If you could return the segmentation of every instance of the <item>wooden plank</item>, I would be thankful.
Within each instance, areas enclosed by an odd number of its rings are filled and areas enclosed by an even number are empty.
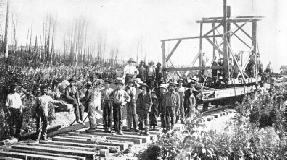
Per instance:
[[[117,143],[125,143],[129,145],[137,144],[141,144],[142,140],[141,142],[141,139],[135,139],[131,138],[119,137],[107,136],[102,136],[103,137],[105,137],[106,140],[109,141]],[[101,137],[101,136],[91,135],[90,137],[81,136],[81,134],[77,135],[61,135],[64,137],[75,138],[82,139],[91,140],[92,136],[97,137]],[[135,142],[137,143],[134,143]]]
[[[29,154],[25,153],[9,152],[4,151],[0,151],[0,156],[2,156],[6,157],[6,156],[15,158],[28,159],[46,160],[73,160],[70,158],[60,157],[56,157],[43,155]]]
[[[89,126],[89,122],[86,122],[85,125],[81,124],[78,124],[71,126],[66,127],[58,130],[54,132],[48,133],[49,138],[50,137],[54,136],[58,134],[64,133],[72,131],[75,131],[81,129],[86,128],[86,126]]]
[[[55,141],[61,141],[70,142],[79,143],[90,144],[94,144],[96,143],[87,139],[77,139],[68,137],[64,137],[56,136],[57,137],[53,137],[52,140]],[[109,142],[97,142],[97,144],[104,145],[119,146],[120,146],[120,149],[123,150],[128,148],[128,143],[123,143],[111,141],[107,141]]]
[[[114,135],[111,133],[98,132],[88,133],[82,132],[78,133],[72,132],[67,133],[70,135],[78,135],[87,136],[91,137],[93,135],[102,136],[106,136],[121,137],[128,138],[141,139],[142,141],[142,143],[146,143],[150,141],[149,140],[150,138],[146,136],[132,135],[127,134],[121,135]]]
[[[49,156],[58,157],[62,157],[74,159],[80,160],[84,160],[87,158],[83,157],[70,155],[59,154],[55,154],[47,152],[40,152],[28,150],[18,149],[17,149],[12,148],[7,151],[12,152],[23,153],[34,154],[45,155]]]
[[[118,146],[106,145],[92,144],[76,143],[70,142],[54,141],[40,141],[40,144],[49,144],[61,146],[70,146],[85,147],[89,148],[102,149],[109,149],[110,151],[112,150],[114,151],[115,149],[118,153],[120,151],[120,147]]]
[[[23,160],[19,158],[7,157],[0,156],[0,160]]]
[[[46,152],[60,154],[67,154],[79,156],[84,157],[86,157],[86,159],[94,159],[95,155],[95,153],[94,152],[82,151],[75,150],[69,149],[52,148],[39,146],[35,146],[21,145],[15,145],[11,147],[17,149],[29,150],[41,152]]]

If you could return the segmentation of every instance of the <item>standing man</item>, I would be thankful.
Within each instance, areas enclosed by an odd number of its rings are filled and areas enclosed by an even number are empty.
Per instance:
[[[79,94],[75,85],[75,80],[71,78],[67,81],[71,84],[70,85],[66,87],[65,94],[65,95],[67,102],[73,105],[76,119],[77,122],[83,124],[83,118],[84,110],[84,106],[83,108],[81,104],[80,106]]]
[[[127,92],[124,90],[123,89],[124,84],[122,80],[118,80],[115,82],[116,86],[116,90],[113,91],[110,95],[110,96],[113,100],[113,111],[114,125],[114,129],[119,135],[123,135],[122,130],[122,113],[123,107],[124,107],[126,103],[130,101],[130,98]]]
[[[48,95],[47,96],[48,90],[48,86],[42,86],[41,89],[41,94],[40,96],[36,98],[36,110],[35,110],[37,115],[36,118],[36,123],[37,129],[36,131],[37,141],[42,140],[47,140],[47,133],[48,119],[49,103],[57,103],[55,102],[61,103],[61,102],[54,100]],[[41,128],[41,123],[43,123],[42,126]]]
[[[146,82],[146,66],[144,61],[142,60],[140,63],[138,70],[139,71],[138,78],[142,79],[141,80],[141,81]]]
[[[85,105],[86,109],[87,107],[89,121],[90,125],[90,128],[85,131],[87,132],[92,132],[96,131],[97,126],[96,119],[96,112],[97,108],[95,107],[97,107],[93,102],[93,95],[92,82],[90,81],[88,81],[86,85],[87,89],[85,93],[84,101]]]
[[[177,120],[176,118],[177,121],[181,120],[181,123],[183,123],[185,116],[183,102],[184,98],[184,94],[186,89],[187,88],[183,87],[183,79],[179,79],[178,82],[178,87],[177,92],[179,93],[180,99],[180,107],[176,109],[177,113],[176,112],[177,116]]]
[[[147,135],[149,135],[149,112],[151,112],[152,100],[150,92],[148,92],[148,87],[144,82],[140,87],[142,91],[138,96],[137,103],[137,111],[139,118],[139,128],[141,131],[142,134],[142,130],[145,130],[144,134]]]
[[[150,115],[150,126],[151,130],[156,130],[157,125],[158,109],[158,99],[156,94],[153,90],[151,93],[152,103],[152,105]]]
[[[156,84],[156,88],[158,88],[163,80],[163,74],[162,70],[161,63],[158,62],[157,65],[156,69],[155,67],[155,71],[156,79],[155,77]]]
[[[11,137],[20,138],[20,133],[22,125],[22,117],[23,119],[22,111],[23,107],[22,105],[22,101],[19,94],[16,92],[17,86],[15,83],[10,86],[10,92],[7,97],[6,104],[6,112],[7,112],[9,117],[8,119],[10,130],[10,135]],[[16,129],[14,130],[14,125]]]
[[[170,83],[168,89],[169,91],[164,95],[163,104],[162,104],[166,109],[166,125],[167,131],[171,130],[173,127],[175,123],[176,117],[176,109],[179,109],[180,107],[180,96],[175,90],[176,85],[174,83]]]
[[[138,76],[138,71],[135,65],[136,62],[135,62],[133,58],[131,58],[128,60],[128,64],[126,67],[125,65],[123,77],[121,78],[125,79],[125,84],[127,84],[127,82],[131,79],[136,78],[137,74]]]
[[[147,68],[147,84],[150,88],[151,89],[154,87],[155,75],[156,72],[155,71],[154,63],[155,62],[151,61],[150,60],[149,65]]]
[[[111,97],[110,99],[110,95],[113,91],[112,87],[111,89],[110,87],[111,81],[107,80],[105,80],[105,87],[102,91],[103,108],[103,119],[104,127],[104,131],[108,133],[111,133],[112,121],[112,115],[113,103]]]
[[[136,132],[138,132],[137,126],[138,122],[137,122],[136,105],[136,98],[137,90],[135,86],[134,88],[134,81],[132,80],[131,79],[128,83],[128,85],[126,89],[126,91],[129,95],[130,96],[130,100],[127,104],[127,116],[128,130],[131,131],[132,127],[133,124],[133,130]]]
[[[161,84],[160,87],[160,93],[158,98],[159,106],[159,112],[161,120],[161,126],[163,130],[164,133],[166,130],[166,109],[162,102],[163,102],[164,96],[166,94],[167,90],[166,86],[163,84]]]

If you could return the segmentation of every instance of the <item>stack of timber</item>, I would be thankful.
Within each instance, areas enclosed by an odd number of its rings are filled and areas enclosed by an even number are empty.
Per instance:
[[[51,160],[58,159],[63,160],[67,159],[84,160],[136,160],[137,158],[135,154],[157,139],[157,135],[161,132],[157,131],[151,131],[149,136],[138,135],[140,133],[123,131],[124,135],[118,135],[110,133],[105,133],[102,126],[99,126],[96,132],[88,133],[84,132],[86,128],[82,128],[75,131],[71,131],[67,130],[66,132],[55,135],[46,141],[40,141],[39,143],[35,143],[30,141],[21,141],[9,146],[5,146],[1,147],[0,152],[0,159],[40,159]]]

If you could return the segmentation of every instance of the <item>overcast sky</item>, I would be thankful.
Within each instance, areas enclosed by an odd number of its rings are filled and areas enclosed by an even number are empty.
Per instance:
[[[161,47],[160,40],[180,37],[199,36],[199,25],[195,22],[203,17],[222,16],[222,0],[10,0],[11,4],[11,11],[14,19],[18,21],[17,28],[17,39],[20,44],[26,44],[27,34],[29,28],[33,27],[33,37],[42,34],[42,26],[44,19],[48,14],[52,15],[57,20],[56,27],[56,48],[63,51],[64,36],[72,26],[77,18],[84,17],[88,23],[88,29],[87,45],[92,45],[97,43],[99,36],[106,37],[107,46],[106,53],[108,55],[111,49],[118,49],[121,57],[127,59],[132,56],[134,59],[139,51],[139,58],[143,59],[144,55],[147,54],[147,60],[161,61]],[[287,12],[286,8],[287,4],[286,0],[227,0],[232,9],[232,16],[245,15],[260,15],[266,17],[258,23],[258,46],[265,67],[270,60],[276,70],[283,64],[287,65],[287,42],[286,38],[287,34]],[[189,65],[198,50],[198,40],[185,41],[179,46],[172,59],[174,65]],[[234,40],[233,52],[238,52],[240,50],[249,51],[244,45],[236,45],[240,41]],[[208,42],[204,42],[204,47],[203,51],[210,56],[212,51]],[[174,42],[167,45],[167,51],[171,51]],[[250,28],[246,25],[245,30],[251,34]],[[239,34],[248,42],[250,42],[243,34]],[[210,26],[205,26],[204,31],[208,31]]]

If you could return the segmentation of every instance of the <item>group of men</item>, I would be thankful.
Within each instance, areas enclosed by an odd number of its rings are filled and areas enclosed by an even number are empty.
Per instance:
[[[104,131],[108,133],[114,132],[122,136],[123,111],[126,110],[127,116],[127,130],[142,133],[148,136],[150,129],[157,129],[157,119],[160,115],[162,131],[171,130],[177,121],[184,121],[186,116],[191,116],[195,112],[196,101],[195,97],[199,92],[199,88],[196,89],[196,81],[192,80],[187,87],[183,87],[183,79],[176,82],[171,82],[163,84],[163,76],[160,64],[159,62],[156,68],[152,60],[147,67],[142,60],[138,68],[135,65],[135,61],[131,58],[124,70],[123,77],[118,78],[113,82],[108,79],[104,80],[104,87],[97,81],[93,81],[87,80],[85,93],[83,97],[80,96],[79,91],[76,85],[76,81],[72,78],[68,80],[69,84],[65,89],[63,95],[63,99],[68,103],[72,104],[74,108],[76,120],[79,124],[84,124],[84,112],[88,112],[90,127],[86,132],[93,132],[97,131],[98,120],[97,119],[98,110],[103,109],[103,119]],[[43,139],[47,139],[48,111],[49,103],[64,103],[60,101],[54,100],[47,94],[48,90],[48,86],[42,85],[35,96],[36,100],[35,106],[37,130],[37,140]],[[13,84],[10,88],[10,92],[7,97],[6,106],[7,111],[10,117],[10,135],[19,138],[22,123],[21,119],[21,115],[23,107],[21,97],[16,91],[17,85]],[[15,125],[16,131],[14,130]]]

